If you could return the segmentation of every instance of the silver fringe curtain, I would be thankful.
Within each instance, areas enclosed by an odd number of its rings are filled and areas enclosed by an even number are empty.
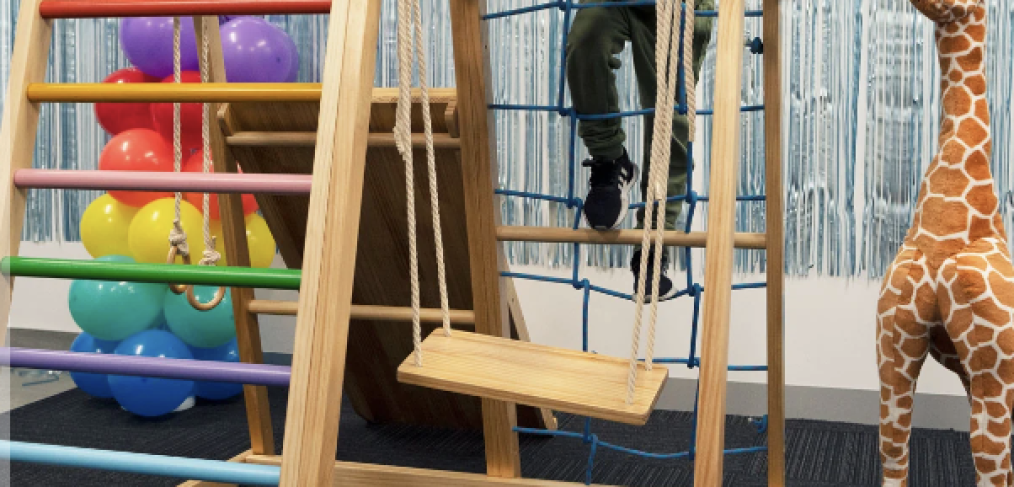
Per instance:
[[[787,270],[795,276],[818,275],[879,278],[893,256],[910,222],[919,179],[934,153],[939,109],[937,71],[931,24],[914,12],[908,0],[794,0],[783,2],[785,187]],[[552,105],[559,81],[563,14],[555,9],[489,22],[496,102]],[[554,113],[503,112],[497,114],[501,186],[509,189],[566,195],[570,121]],[[1008,229],[1014,228],[1014,113],[1011,106],[1014,84],[1014,3],[988,0],[991,15],[989,65],[994,138],[993,166]],[[66,20],[56,21],[48,82],[97,82],[127,63],[118,46],[117,20]],[[94,169],[107,137],[95,121],[91,105],[44,105],[34,166],[55,169]],[[78,241],[77,221],[97,192],[37,190],[31,192],[24,238],[31,241]],[[301,81],[319,80],[325,41],[327,16],[273,16],[268,18],[289,32],[301,49]],[[424,4],[433,87],[454,86],[454,77],[447,1]],[[763,113],[743,114],[740,195],[763,193]],[[506,197],[502,208],[505,223],[520,225],[571,226],[574,212],[559,204]],[[376,79],[377,86],[393,86],[396,81],[394,0],[384,0]],[[572,246],[516,243],[507,248],[513,263],[565,266],[573,262]],[[10,0],[0,10],[0,72],[5,94],[19,0]],[[585,245],[580,257],[587,266],[626,267],[630,248]],[[703,117],[696,145],[695,190],[706,195],[711,132],[708,117]],[[763,98],[761,58],[747,53],[744,60],[743,104],[760,104]],[[763,230],[763,203],[743,202],[738,209],[739,231]],[[639,108],[628,54],[617,77],[625,110]],[[709,109],[713,98],[715,46],[711,44],[700,82],[700,107]],[[737,251],[737,271],[747,273],[764,269],[763,251]],[[640,120],[626,119],[629,149],[636,157],[643,152]],[[489,12],[532,5],[534,0],[489,0]],[[747,19],[747,39],[762,35],[760,19]],[[586,174],[579,170],[577,194],[584,195]],[[698,229],[706,219],[706,205],[694,217]],[[760,9],[760,0],[750,0],[747,8]]]

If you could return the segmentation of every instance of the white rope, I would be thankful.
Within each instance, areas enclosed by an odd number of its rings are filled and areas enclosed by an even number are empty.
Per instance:
[[[656,16],[656,71],[657,85],[654,123],[642,236],[640,269],[635,298],[635,312],[628,377],[627,404],[632,403],[635,396],[638,355],[640,344],[645,294],[646,274],[643,270],[647,268],[649,253],[653,253],[651,272],[652,277],[651,308],[648,341],[648,353],[653,353],[659,296],[658,291],[659,287],[665,214],[666,184],[671,147],[672,129],[672,111],[675,99],[678,62],[669,58],[678,40],[678,34],[671,28],[677,11],[674,7],[675,0],[658,0]],[[646,362],[646,369],[651,370],[653,361],[650,357]],[[651,217],[654,213],[654,226]],[[649,252],[649,243],[653,244]],[[690,53],[683,53],[689,57]]]
[[[695,129],[696,109],[696,85],[693,68],[693,40],[694,32],[695,0],[684,0],[683,60],[684,84],[687,107],[687,113],[689,136],[688,141],[694,141],[693,133]],[[662,230],[665,212],[664,207],[661,211],[657,211],[656,220],[657,235],[654,247],[654,262],[653,296],[651,307],[651,316],[646,346],[645,361],[647,370],[651,370],[653,365],[654,349],[658,316],[658,286],[660,278],[659,270],[661,257],[664,252]],[[668,82],[672,83],[669,87],[669,95],[674,97],[677,91],[678,63],[674,61],[669,63]],[[664,130],[671,135],[672,125],[672,117],[665,117],[667,126]],[[671,154],[671,144],[665,144],[665,161],[668,161]],[[673,28],[672,35],[672,44],[674,48],[677,44],[677,32]],[[667,195],[665,187],[659,189],[662,195]],[[673,106],[675,100],[670,98],[668,106]],[[664,178],[660,184],[668,185]]]
[[[433,136],[425,51],[425,44],[423,35],[421,7],[419,0],[413,0],[414,18],[420,85],[429,182],[431,211],[432,215],[440,300],[441,304],[442,325],[445,335],[449,337],[451,333],[450,311],[446,277],[439,198],[438,183]]]
[[[414,54],[418,56],[422,113],[424,126],[431,207],[443,327],[444,333],[450,337],[451,330],[439,201],[439,196],[428,86],[426,80],[427,75],[420,6],[418,0],[398,0],[398,31],[399,93],[394,132],[396,145],[405,162],[406,182],[406,198],[408,229],[410,268],[411,302],[413,323],[413,340],[415,365],[422,366],[420,304],[420,291],[418,263],[417,230],[415,208],[415,191],[411,117],[411,83]],[[418,47],[413,54],[413,46]]]
[[[211,235],[210,224],[210,193],[203,193],[203,232],[205,247],[200,264],[206,266],[215,266],[221,258],[221,254],[215,250],[215,238]],[[211,172],[212,164],[212,157],[210,143],[210,104],[205,102],[202,106],[202,137],[203,165],[202,169],[205,174]],[[201,83],[208,83],[210,79],[209,67],[210,43],[208,32],[208,22],[201,22],[202,28],[201,36],[202,40],[202,52],[200,58],[200,67]]]
[[[179,254],[184,257],[189,257],[189,249],[187,243],[187,237],[181,225],[181,207],[182,193],[175,192],[175,215],[173,227],[170,231],[169,238],[170,246],[176,248]],[[181,115],[181,103],[173,103],[173,137],[174,159],[174,172],[178,173],[182,171]],[[181,83],[181,26],[179,17],[174,17],[173,24],[174,82],[178,84]]]

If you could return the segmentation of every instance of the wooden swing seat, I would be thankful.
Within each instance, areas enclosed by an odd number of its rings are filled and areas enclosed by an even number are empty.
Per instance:
[[[633,404],[626,404],[629,360],[455,330],[450,337],[445,336],[442,329],[437,329],[422,342],[423,366],[416,366],[414,355],[410,355],[399,367],[397,377],[400,382],[452,392],[539,407],[627,424],[642,425],[646,423],[668,376],[667,368],[656,365],[650,372],[639,363]]]

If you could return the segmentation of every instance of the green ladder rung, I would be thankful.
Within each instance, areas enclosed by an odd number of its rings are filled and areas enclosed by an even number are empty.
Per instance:
[[[17,257],[5,257],[0,264],[4,275],[23,277],[164,283],[238,287],[298,290],[301,282],[301,271],[296,269],[266,269],[256,268],[161,264],[128,263],[39,258]]]

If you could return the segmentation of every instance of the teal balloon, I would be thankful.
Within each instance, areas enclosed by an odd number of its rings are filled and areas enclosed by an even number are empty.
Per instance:
[[[69,300],[69,309],[73,319],[82,330],[97,339],[108,341],[121,341],[139,332],[153,328],[161,322],[165,291],[169,288],[164,284],[115,281],[76,280],[70,285]],[[135,263],[131,257],[111,255],[94,259],[102,262]]]
[[[236,336],[233,309],[231,301],[231,292],[227,291],[225,298],[214,308],[208,311],[200,311],[196,309],[189,303],[185,294],[177,295],[168,290],[164,294],[164,315],[170,331],[191,347],[208,348],[215,348],[226,344]],[[219,288],[210,286],[194,286],[194,293],[197,299],[202,302],[210,302]]]

